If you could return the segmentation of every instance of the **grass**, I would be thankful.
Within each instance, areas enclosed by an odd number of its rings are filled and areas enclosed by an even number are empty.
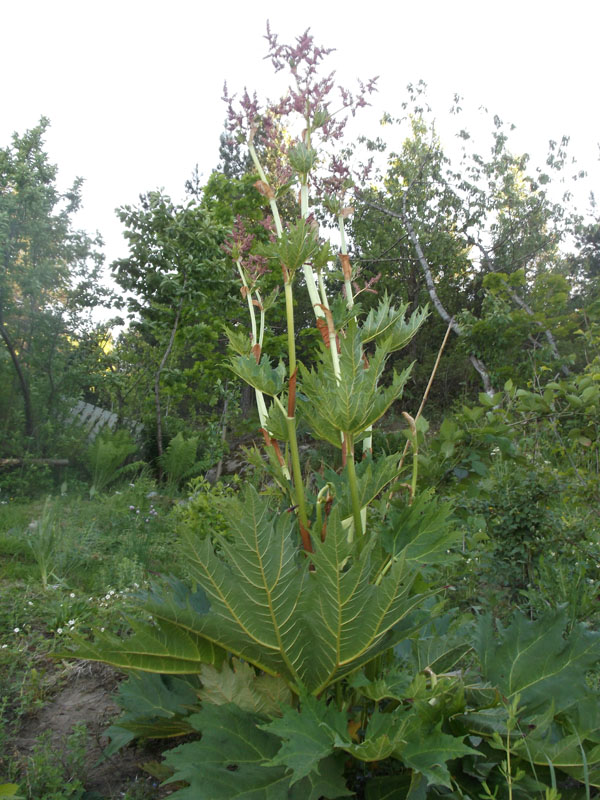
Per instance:
[[[19,752],[18,742],[21,729],[58,694],[69,679],[72,667],[55,657],[73,632],[87,636],[94,628],[123,633],[123,615],[135,602],[135,595],[159,576],[168,562],[171,574],[184,575],[184,565],[177,562],[175,520],[182,515],[175,498],[158,493],[152,481],[141,479],[91,499],[85,494],[28,501],[13,499],[0,503],[0,785],[8,781],[19,784],[19,795],[29,800],[75,798],[87,798],[82,752],[86,749],[86,736],[75,719],[63,752],[58,753],[48,734],[41,734],[32,750]],[[161,796],[151,783],[139,778],[115,796],[141,800]],[[89,795],[90,800],[106,800],[97,793]],[[69,754],[77,754],[77,765]]]

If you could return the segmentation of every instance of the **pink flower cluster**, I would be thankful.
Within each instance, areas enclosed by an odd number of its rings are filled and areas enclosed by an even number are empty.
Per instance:
[[[235,262],[239,261],[251,282],[256,283],[260,277],[268,271],[268,260],[264,257],[250,252],[257,236],[247,230],[241,216],[237,215],[230,235],[223,245],[223,249]],[[272,242],[275,238],[274,228],[272,217],[269,216],[257,223],[267,231]]]

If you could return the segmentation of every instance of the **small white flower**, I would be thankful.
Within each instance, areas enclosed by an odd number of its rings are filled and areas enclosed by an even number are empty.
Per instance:
[[[28,606],[32,606],[34,605],[32,601],[28,601]]]
[[[103,628],[102,626],[100,629],[100,632],[104,632],[105,630],[104,626]]]
[[[75,619],[70,619],[67,624],[70,626],[74,626],[75,622]]]
[[[60,626],[58,629],[57,627],[57,631],[56,629],[57,634],[62,634],[63,632],[63,630]]]
[[[134,483],[130,483],[129,486],[129,487],[134,488],[135,486],[135,484]]]
[[[110,596],[111,596],[115,594],[115,590],[111,589],[111,591],[110,589],[108,593],[109,595]]]
[[[13,630],[14,633],[18,633],[20,632],[20,628],[19,627],[15,627]]]
[[[8,647],[8,645],[7,644],[3,644],[1,647],[1,649],[4,649]]]
[[[76,596],[74,592],[71,592],[69,596],[71,597],[69,598],[75,598],[75,596]]]

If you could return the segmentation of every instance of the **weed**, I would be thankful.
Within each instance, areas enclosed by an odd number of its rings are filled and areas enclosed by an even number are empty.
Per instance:
[[[44,732],[39,738],[31,755],[27,757],[24,766],[25,774],[22,783],[28,800],[38,800],[43,797],[47,800],[79,800],[84,797],[85,791],[83,783],[85,776],[85,758],[87,747],[88,733],[85,725],[76,725],[66,741],[63,753],[58,754],[51,730]]]

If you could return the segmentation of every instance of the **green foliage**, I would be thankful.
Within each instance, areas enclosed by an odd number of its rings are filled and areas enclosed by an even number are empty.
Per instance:
[[[37,800],[42,797],[48,800],[83,800],[85,793],[83,782],[84,774],[84,762],[87,746],[87,729],[79,724],[68,737],[66,744],[66,755],[63,759],[56,751],[51,730],[42,734],[27,760],[25,777],[23,782],[27,800]]]
[[[0,797],[8,798],[12,798],[15,800],[21,800],[22,796],[18,795],[19,787],[17,784],[8,783],[0,784]]]
[[[301,406],[303,415],[307,420],[315,436],[341,448],[342,444],[341,433],[347,433],[355,437],[365,431],[384,415],[395,400],[400,397],[410,373],[410,367],[399,374],[394,374],[390,385],[386,388],[378,386],[392,345],[388,338],[377,347],[365,366],[361,344],[362,336],[359,327],[353,326],[347,332],[341,344],[339,379],[336,375],[327,347],[321,349],[318,369],[302,369],[302,392],[306,399]]]
[[[34,528],[27,539],[39,572],[39,576],[44,590],[48,589],[48,582],[50,578],[56,578],[56,570],[58,566],[58,538],[56,534],[56,526],[55,511],[52,507],[50,497],[45,503],[39,520],[34,523]]]
[[[342,777],[343,764],[338,760],[330,760],[321,765],[320,773],[313,773],[292,785],[285,766],[270,766],[270,759],[276,754],[279,747],[278,737],[260,729],[266,718],[241,709],[235,703],[217,706],[206,704],[199,713],[192,716],[190,720],[196,730],[202,733],[202,740],[180,746],[169,752],[165,762],[176,770],[171,781],[186,781],[190,787],[177,793],[181,799],[229,800],[234,797],[246,800],[274,800],[281,797],[316,800],[324,796],[331,798],[349,796]]]
[[[206,592],[178,598],[172,593],[158,599],[150,596],[147,606],[159,628],[134,623],[137,636],[121,643],[103,638],[100,647],[81,644],[79,651],[83,657],[105,660],[117,666],[135,667],[176,674],[199,672],[202,663],[221,663],[224,649],[241,657],[271,675],[280,675],[294,692],[303,686],[315,695],[390,647],[414,627],[413,613],[424,597],[410,592],[417,571],[407,565],[401,551],[379,584],[373,584],[371,576],[380,573],[386,554],[372,564],[371,548],[366,548],[345,573],[339,572],[354,551],[335,511],[330,515],[326,540],[317,546],[313,556],[314,572],[308,572],[308,562],[296,552],[293,542],[294,523],[285,513],[275,517],[268,515],[269,503],[249,487],[242,498],[227,501],[223,511],[233,541],[221,541],[222,553],[215,556],[210,540],[200,542],[190,539],[186,544],[189,574]],[[363,624],[358,628],[355,622],[359,609]],[[299,632],[297,618],[305,620]]]
[[[504,697],[510,701],[518,696],[522,714],[527,718],[540,712],[540,708],[551,705],[556,716],[577,706],[590,693],[584,676],[597,662],[600,656],[600,633],[588,630],[584,625],[578,625],[566,639],[564,635],[567,619],[566,610],[562,609],[532,622],[517,614],[508,627],[495,631],[493,621],[488,617],[481,620],[477,636],[477,650],[482,666],[484,678],[499,689]]]
[[[310,221],[300,218],[274,242],[260,248],[259,253],[275,261],[276,265],[283,265],[293,278],[296,271],[306,263],[315,257],[321,248],[315,227]]]
[[[286,372],[284,364],[280,361],[277,367],[272,367],[269,358],[264,355],[258,364],[253,355],[231,357],[230,367],[240,378],[259,391],[273,397],[278,395],[283,391]]]
[[[251,348],[233,328],[231,369],[255,388],[268,462],[254,452],[260,474],[237,494],[196,483],[193,497],[177,512],[185,581],[171,578],[153,586],[119,630],[77,637],[76,654],[135,672],[120,692],[126,715],[112,730],[111,753],[134,736],[201,734],[170,751],[165,762],[173,772],[168,782],[186,782],[174,797],[274,800],[281,798],[496,798],[557,797],[556,772],[592,787],[600,784],[599,703],[588,677],[600,658],[600,636],[559,607],[531,619],[517,613],[504,628],[491,617],[447,611],[444,606],[460,579],[458,545],[476,536],[497,576],[525,553],[528,582],[536,576],[556,518],[544,507],[557,483],[544,474],[501,476],[505,457],[526,468],[539,458],[538,445],[532,448],[531,415],[561,442],[569,424],[590,443],[597,394],[592,383],[515,389],[511,381],[442,424],[433,444],[426,446],[427,420],[405,413],[404,451],[373,456],[370,429],[402,396],[411,369],[387,370],[396,350],[410,344],[427,314],[417,310],[407,319],[408,303],[393,304],[388,294],[366,312],[354,305],[353,277],[344,235],[343,190],[327,204],[338,211],[345,296],[330,305],[326,274],[330,251],[309,211],[309,172],[317,162],[319,139],[327,139],[326,104],[314,108],[310,82],[322,51],[291,62],[304,130],[286,149],[299,186],[300,218],[284,227],[277,204],[291,184],[270,184],[254,142],[258,120],[250,119],[249,154],[259,174],[258,189],[273,217],[263,221],[263,232],[275,230],[274,242],[255,241],[238,219],[229,252],[241,276],[250,318]],[[490,166],[473,161],[461,191],[471,199],[472,218],[465,220],[459,194],[451,187],[439,143],[428,146],[423,119],[413,118],[413,139],[392,159],[385,187],[416,217],[421,234],[430,231],[428,257],[450,255],[444,293],[479,299],[479,287],[468,278],[469,251],[482,243],[466,235],[475,224],[493,223],[493,250],[483,271],[503,276],[488,281],[488,306],[480,303],[471,328],[505,312],[506,291],[526,287],[536,272],[517,274],[515,259],[538,247],[552,255],[556,244],[539,233],[554,211],[542,192],[519,185],[524,164],[507,157],[499,124]],[[263,338],[265,317],[276,305],[260,295],[264,254],[283,268],[288,354],[273,367]],[[322,341],[316,359],[297,359],[293,277],[301,268]],[[341,452],[341,467],[323,464],[316,474],[302,464],[298,426]],[[150,279],[156,302],[146,314],[186,302],[187,270]],[[537,301],[553,313],[566,303],[564,285],[541,281]],[[536,214],[538,227],[521,229],[510,253],[503,244],[511,224],[505,203],[524,221]],[[567,407],[591,419],[583,435],[564,411]],[[476,184],[502,179],[490,205]],[[460,523],[443,494],[458,496],[463,518]],[[577,475],[581,465],[566,447],[563,456]],[[435,203],[428,203],[428,186],[443,185]],[[275,67],[284,52],[269,35]],[[469,330],[469,354],[475,356],[475,335]],[[163,219],[162,199],[149,202]],[[473,606],[459,592],[456,607]],[[408,301],[417,308],[418,287]],[[365,442],[362,460],[355,445]]]
[[[217,546],[221,538],[229,535],[227,524],[218,498],[229,497],[235,495],[235,487],[239,481],[234,479],[231,486],[221,482],[211,485],[203,476],[190,480],[188,485],[191,493],[185,501],[177,505],[174,511],[178,526],[182,529],[185,535],[193,535],[201,539],[208,537],[212,539],[213,543]]]
[[[190,478],[198,468],[198,463],[196,459],[199,437],[184,438],[183,434],[180,431],[176,436],[171,439],[164,454],[160,457],[159,462],[167,477],[167,482],[170,487],[175,488],[181,484],[186,478]]]
[[[142,462],[137,462],[133,464],[124,465],[125,460],[137,450],[137,446],[128,431],[122,429],[114,432],[104,431],[98,435],[88,449],[87,458],[92,481],[90,492],[91,497],[100,492],[124,474],[137,470]]]
[[[220,381],[226,381],[222,335],[223,321],[233,316],[235,286],[222,249],[226,231],[214,202],[204,204],[200,198],[191,197],[183,204],[177,204],[161,192],[151,192],[142,196],[138,207],[121,207],[119,216],[126,228],[125,236],[129,244],[129,255],[114,262],[112,269],[115,280],[129,294],[128,307],[132,327],[118,339],[112,358],[112,367],[102,388],[118,407],[127,409],[127,417],[154,421],[145,427],[155,433],[157,443],[162,440],[162,431],[181,430],[180,417],[187,418],[199,434],[209,417],[214,422],[215,390]],[[174,417],[173,424],[169,425],[169,416]]]
[[[100,242],[73,228],[73,218],[80,205],[82,181],[78,178],[64,194],[57,189],[57,167],[49,163],[43,140],[50,122],[43,117],[37,126],[21,135],[14,134],[11,145],[0,150],[0,256],[3,266],[0,278],[0,371],[3,386],[8,388],[8,402],[0,395],[3,442],[11,443],[10,451],[18,456],[31,449],[37,455],[45,455],[49,449],[56,458],[55,437],[44,429],[45,421],[61,418],[65,398],[79,396],[89,385],[87,374],[98,353],[98,343],[87,314],[109,294],[101,285],[100,277],[102,257],[96,248]]]
[[[170,738],[188,734],[194,730],[187,718],[198,702],[197,695],[198,685],[186,679],[150,673],[134,673],[130,680],[121,684],[117,696],[117,701],[124,711],[117,723],[107,729],[106,734],[110,739],[110,743],[103,753],[108,758],[136,737],[143,738],[148,734],[153,737]]]
[[[408,304],[403,304],[397,308],[392,305],[391,298],[385,293],[378,306],[370,310],[361,327],[361,337],[364,344],[382,338],[384,339],[389,352],[400,350],[407,346],[426,319],[428,313],[426,308],[415,310],[407,321],[406,316]]]

